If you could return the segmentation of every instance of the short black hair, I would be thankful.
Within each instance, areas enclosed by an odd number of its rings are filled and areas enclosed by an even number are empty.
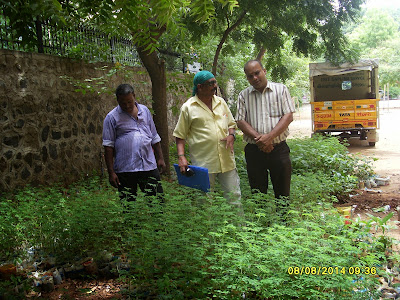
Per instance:
[[[251,63],[256,62],[260,65],[261,69],[265,69],[264,68],[260,60],[254,59],[252,60],[250,60],[245,63],[244,67],[244,71],[246,71],[247,66]]]
[[[115,92],[115,94],[117,98],[122,95],[127,95],[131,93],[134,95],[134,89],[132,85],[128,84],[120,84],[117,88]]]

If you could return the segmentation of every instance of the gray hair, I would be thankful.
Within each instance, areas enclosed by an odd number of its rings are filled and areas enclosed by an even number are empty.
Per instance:
[[[134,95],[134,89],[132,85],[128,84],[120,84],[117,88],[115,92],[116,97],[118,98],[118,97],[123,95],[127,95],[131,93]]]

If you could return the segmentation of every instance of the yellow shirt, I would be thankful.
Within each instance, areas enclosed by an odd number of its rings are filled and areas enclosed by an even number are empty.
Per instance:
[[[228,128],[236,128],[236,123],[224,99],[217,96],[213,96],[212,105],[213,112],[196,95],[189,99],[182,105],[179,118],[173,134],[174,137],[186,140],[189,146],[190,156],[193,165],[207,168],[210,173],[222,173],[236,169],[234,154],[228,149],[226,149],[226,141],[220,141],[229,135]]]

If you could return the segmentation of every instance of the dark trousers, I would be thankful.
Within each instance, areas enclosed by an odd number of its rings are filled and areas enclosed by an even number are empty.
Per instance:
[[[290,187],[292,168],[290,157],[290,150],[286,142],[284,141],[274,146],[274,148],[270,153],[266,153],[260,150],[256,144],[247,144],[245,147],[245,155],[247,166],[247,170],[249,182],[252,191],[257,190],[263,193],[267,193],[268,187],[268,174],[270,176],[274,192],[276,198],[286,197],[290,197]]]
[[[158,169],[154,169],[156,170],[134,172],[118,173],[117,175],[120,182],[118,189],[120,193],[120,198],[128,201],[132,201],[136,199],[137,193],[137,187],[139,186],[142,192],[143,192],[147,195],[152,196],[163,193],[163,190],[160,179],[160,175]]]

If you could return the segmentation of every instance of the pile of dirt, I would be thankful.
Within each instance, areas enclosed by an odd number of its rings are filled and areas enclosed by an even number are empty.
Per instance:
[[[345,204],[349,206],[357,205],[354,213],[361,212],[372,209],[383,207],[389,205],[390,207],[389,211],[397,211],[397,207],[400,206],[400,194],[391,192],[388,193],[375,191],[371,192],[363,190],[357,190],[355,195],[349,197]]]

